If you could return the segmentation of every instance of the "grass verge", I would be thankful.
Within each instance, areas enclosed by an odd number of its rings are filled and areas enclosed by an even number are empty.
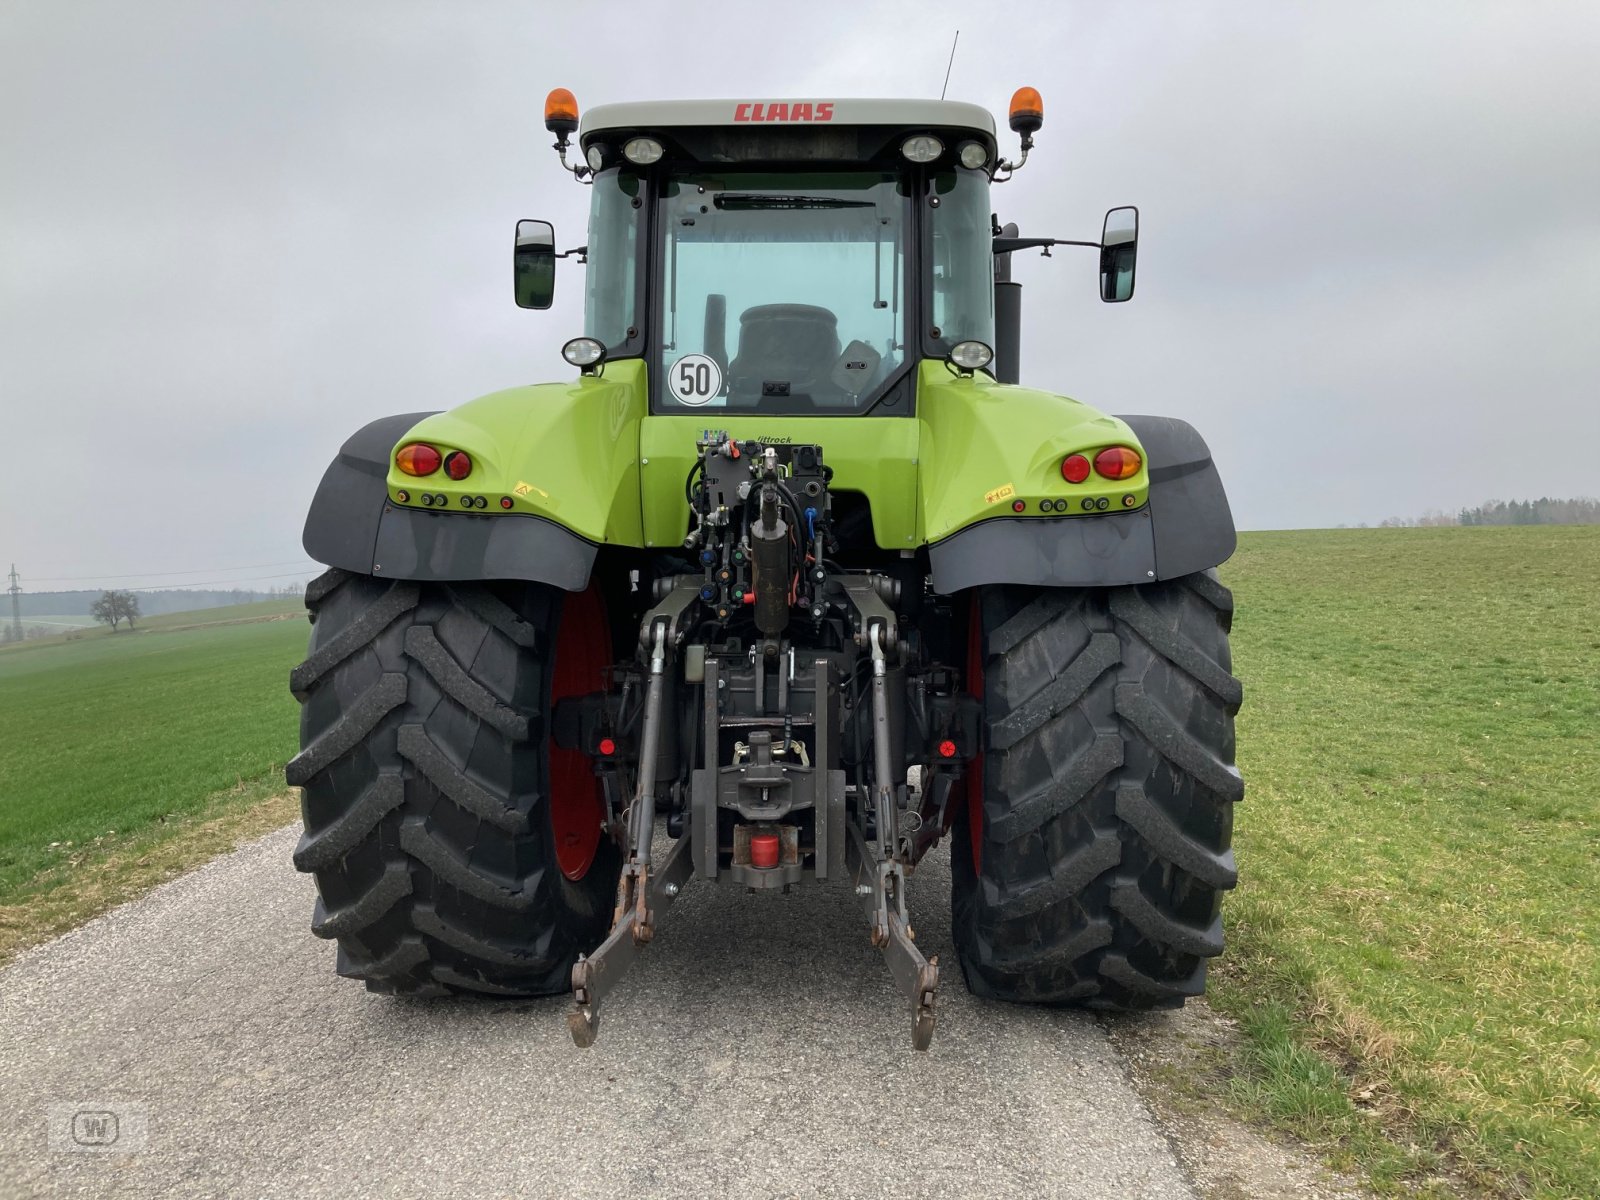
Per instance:
[[[1224,576],[1236,593],[1235,668],[1247,684],[1238,753],[1250,789],[1235,830],[1243,881],[1227,908],[1231,947],[1212,977],[1211,1003],[1239,1021],[1247,1037],[1229,1090],[1236,1104],[1326,1148],[1337,1165],[1361,1167],[1379,1190],[1433,1195],[1600,1196],[1600,910],[1594,883],[1600,845],[1600,527],[1263,533],[1247,536]]]
[[[284,791],[280,772],[215,794],[193,811],[124,836],[100,835],[20,885],[0,891],[0,967],[24,949],[70,929],[249,840],[293,821],[300,815],[297,794]]]
[[[305,624],[248,606],[248,623],[237,623],[225,609],[209,610],[206,624],[161,636],[128,634],[40,645],[0,657],[0,959],[125,901],[251,836],[294,819],[297,804],[285,795],[282,766],[296,750],[297,705],[287,690],[288,671],[305,649]]]

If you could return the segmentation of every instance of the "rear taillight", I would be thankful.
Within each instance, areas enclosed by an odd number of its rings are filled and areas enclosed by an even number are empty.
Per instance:
[[[441,462],[441,456],[438,450],[432,446],[422,443],[411,443],[401,447],[396,453],[395,458],[396,465],[404,473],[418,477],[430,475],[439,469]]]
[[[1120,446],[1113,446],[1100,451],[1094,459],[1094,468],[1096,472],[1107,479],[1120,480],[1131,478],[1139,472],[1142,466],[1142,457],[1138,452],[1128,447]]]
[[[472,463],[469,456],[465,452],[455,451],[446,456],[443,461],[444,470],[451,479],[457,481],[465,479],[472,471]]]
[[[1091,468],[1089,459],[1082,454],[1075,453],[1065,458],[1061,464],[1061,475],[1067,482],[1075,484],[1082,483],[1088,478]]]

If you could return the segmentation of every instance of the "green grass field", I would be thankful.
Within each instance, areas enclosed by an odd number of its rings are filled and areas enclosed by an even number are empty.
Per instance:
[[[1380,1183],[1450,1190],[1438,1171],[1497,1195],[1600,1197],[1600,536],[1600,527],[1274,532],[1247,536],[1223,576],[1236,592],[1235,666],[1247,689],[1237,733],[1248,793],[1235,818],[1241,883],[1226,910],[1231,946],[1213,979],[1213,1002],[1244,1021],[1254,1060],[1235,1091],[1246,1103],[1363,1161]]]
[[[97,838],[122,836],[203,809],[214,794],[267,779],[281,792],[281,777],[272,780],[297,746],[297,706],[287,690],[288,671],[304,652],[307,628],[303,619],[196,628],[170,635],[126,634],[22,648],[0,660],[0,903],[14,901],[36,879]],[[220,609],[176,615],[219,619],[230,610]]]

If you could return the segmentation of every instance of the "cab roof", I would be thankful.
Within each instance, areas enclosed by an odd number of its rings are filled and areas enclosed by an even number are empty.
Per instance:
[[[601,105],[582,115],[579,143],[586,147],[591,139],[610,132],[665,131],[723,126],[750,129],[862,126],[902,129],[908,132],[937,129],[956,130],[976,135],[992,146],[997,132],[992,114],[980,106],[951,100],[826,98],[809,99],[758,99],[680,100]]]

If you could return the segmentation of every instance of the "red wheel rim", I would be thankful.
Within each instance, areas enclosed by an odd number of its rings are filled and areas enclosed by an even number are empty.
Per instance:
[[[580,881],[589,871],[600,843],[604,810],[600,781],[594,773],[589,756],[577,750],[563,749],[551,741],[549,747],[550,820],[558,867],[569,880]],[[555,648],[548,719],[561,699],[601,691],[609,658],[610,637],[603,604],[593,585],[583,593],[568,593],[563,606]]]
[[[974,874],[981,873],[982,852],[984,783],[984,759],[983,748],[987,733],[986,724],[980,716],[979,746],[967,765],[965,779],[969,838]],[[980,715],[985,711],[983,639],[981,625],[981,607],[975,593],[969,605],[968,619],[967,690],[980,701]]]

